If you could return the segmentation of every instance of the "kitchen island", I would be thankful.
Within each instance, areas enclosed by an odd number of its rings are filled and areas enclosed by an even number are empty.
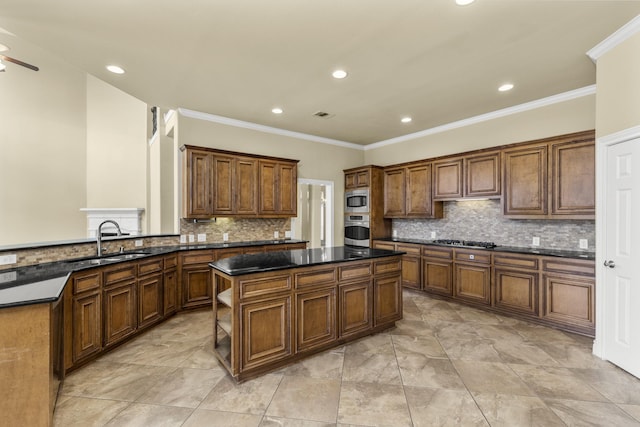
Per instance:
[[[216,355],[236,381],[246,380],[299,360],[310,355],[389,328],[402,318],[401,258],[402,252],[367,248],[333,247],[329,248],[305,249],[238,256],[210,263],[214,276],[214,347]]]

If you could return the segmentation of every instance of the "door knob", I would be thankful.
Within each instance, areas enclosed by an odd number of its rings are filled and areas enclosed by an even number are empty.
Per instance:
[[[615,266],[615,262],[613,260],[609,260],[604,262],[604,266],[611,268],[614,268]]]

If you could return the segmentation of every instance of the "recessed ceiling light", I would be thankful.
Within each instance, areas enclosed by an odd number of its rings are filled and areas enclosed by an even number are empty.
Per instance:
[[[410,123],[412,120],[412,118],[410,117],[403,117],[401,120],[402,123]]]
[[[514,85],[510,83],[506,83],[502,85],[497,89],[501,92],[509,91],[509,90],[513,89]]]
[[[126,71],[122,68],[116,65],[109,65],[105,68],[109,71],[115,74],[124,74],[125,72]]]
[[[474,2],[476,0],[456,0],[456,4],[462,6],[468,5]]]
[[[283,113],[283,109],[276,107],[272,109],[272,113],[277,114],[281,114]]]
[[[0,43],[0,52],[4,52],[9,50],[10,49],[9,47],[5,45]]]
[[[346,77],[347,76],[347,72],[343,70],[335,70],[332,74],[333,77],[337,79],[342,79]]]

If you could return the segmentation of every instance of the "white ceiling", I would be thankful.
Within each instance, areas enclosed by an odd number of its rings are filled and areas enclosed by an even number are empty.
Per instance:
[[[197,0],[187,1],[115,0],[101,2],[82,0],[0,0],[0,27],[152,105],[168,108],[180,107],[279,128],[359,144],[369,144],[594,84],[596,68],[585,53],[640,13],[640,1],[514,0],[479,0],[464,8],[449,0]],[[338,66],[350,72],[345,80],[334,80],[330,74]],[[128,72],[115,76],[104,69],[107,64],[118,64]],[[17,48],[6,53],[38,66],[36,57],[23,57]],[[500,93],[496,88],[506,81],[516,84],[512,92]],[[327,120],[312,116],[319,110],[334,115]],[[0,43],[12,44],[12,38],[0,32]],[[270,112],[275,105],[284,109],[284,114],[276,116]],[[414,118],[410,124],[399,123],[405,114]]]

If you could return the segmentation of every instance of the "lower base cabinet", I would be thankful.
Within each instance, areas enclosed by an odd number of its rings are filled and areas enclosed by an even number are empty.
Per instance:
[[[397,276],[374,278],[374,326],[392,322],[402,319],[402,295],[398,290],[402,288],[401,278]]]
[[[183,267],[182,272],[182,285],[183,295],[182,308],[195,308],[210,305],[212,301],[213,290],[212,289],[212,279],[210,269],[207,264],[204,265]]]
[[[339,326],[339,332],[342,337],[347,336],[371,329],[373,324],[372,317],[372,284],[370,279],[362,282],[340,285],[339,288],[339,303],[340,307]]]
[[[104,290],[104,346],[108,347],[122,340],[135,332],[137,327],[136,304],[135,291],[136,293],[136,285],[135,280],[130,280],[122,283],[116,284]]]
[[[454,273],[455,281],[454,292],[456,298],[470,301],[486,305],[490,305],[490,291],[491,287],[490,280],[491,275],[489,266],[485,266],[464,264],[460,264],[456,263]]]
[[[594,307],[595,281],[587,278],[582,279],[568,276],[543,274],[544,298],[542,317],[557,323],[566,325],[574,328],[586,330],[592,330],[595,326],[595,312]]]
[[[178,308],[177,301],[178,303],[178,273],[176,269],[172,269],[174,270],[165,271],[163,277],[163,316],[167,316],[176,312]]]
[[[72,320],[73,324],[72,337],[72,363],[77,363],[95,354],[99,353],[102,349],[102,323],[101,294],[98,292],[92,292],[77,295],[73,297],[72,308]]]
[[[537,316],[539,313],[539,292],[538,273],[531,272],[496,268],[494,272],[495,293],[493,305],[497,308],[521,314]]]
[[[150,275],[138,280],[138,287],[137,291],[138,303],[138,328],[144,328],[153,324],[162,319],[163,315],[163,308],[164,302],[162,298],[163,278],[161,273]]]
[[[287,296],[241,305],[242,339],[240,352],[242,356],[241,371],[261,366],[292,354],[291,317],[291,296]]]
[[[335,340],[337,336],[336,296],[336,292],[335,288],[330,288],[309,292],[297,293],[295,297],[296,299],[296,320],[297,322],[296,351],[300,352],[329,343]]]

